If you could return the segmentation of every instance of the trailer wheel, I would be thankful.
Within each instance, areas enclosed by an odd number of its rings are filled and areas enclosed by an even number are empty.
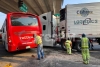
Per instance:
[[[64,44],[61,44],[61,48],[65,51],[66,50],[68,49],[66,49]]]
[[[82,43],[78,42],[76,44],[76,50],[79,52],[81,52],[81,44]]]
[[[57,43],[56,40],[53,44],[53,47],[56,47]]]
[[[100,46],[100,38],[97,38],[97,42],[99,43]]]
[[[92,50],[93,50],[93,46],[94,47],[92,42],[90,42],[89,45],[89,49]]]
[[[82,43],[78,42],[76,44],[76,50],[79,52],[81,52],[81,44]],[[90,42],[89,45],[88,45],[90,50],[93,50],[93,43]]]

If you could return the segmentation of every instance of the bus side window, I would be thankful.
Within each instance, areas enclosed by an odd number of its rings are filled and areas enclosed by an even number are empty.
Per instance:
[[[43,30],[46,30],[46,25],[43,25]]]

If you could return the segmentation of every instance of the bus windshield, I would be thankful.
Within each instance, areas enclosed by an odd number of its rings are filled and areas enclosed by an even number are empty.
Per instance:
[[[11,16],[11,25],[14,26],[38,26],[38,21],[36,17],[28,15],[15,15]]]

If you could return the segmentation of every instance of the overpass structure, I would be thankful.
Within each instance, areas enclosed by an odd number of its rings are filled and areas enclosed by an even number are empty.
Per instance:
[[[27,5],[28,9],[28,12],[39,15],[50,11],[53,11],[54,15],[56,13],[59,13],[60,8],[61,10],[61,5],[63,4],[63,0],[23,0],[23,2]],[[6,13],[11,12],[20,12],[20,9],[18,7],[18,0],[0,0],[0,12]]]

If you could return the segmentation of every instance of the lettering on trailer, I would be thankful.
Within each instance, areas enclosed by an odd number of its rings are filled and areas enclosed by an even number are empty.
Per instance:
[[[90,14],[93,14],[93,11],[90,11],[86,8],[82,8],[81,10],[77,10],[77,12],[75,13],[82,15],[80,16],[86,17]]]
[[[98,23],[98,20],[91,20],[91,18],[87,18],[84,20],[78,20],[74,21],[74,25],[87,25],[91,23]]]

